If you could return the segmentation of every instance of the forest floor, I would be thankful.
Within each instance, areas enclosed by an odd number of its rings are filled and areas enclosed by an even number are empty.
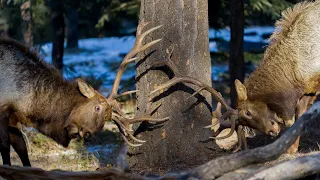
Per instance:
[[[41,168],[47,170],[52,170],[56,169],[72,171],[94,171],[100,167],[111,167],[114,163],[121,144],[122,142],[117,132],[104,131],[100,133],[96,136],[91,139],[90,142],[79,141],[77,140],[72,140],[67,149],[56,143],[56,142],[33,129],[24,129],[27,139],[28,152],[31,163],[33,167]],[[11,147],[11,156],[12,164],[15,165],[22,166],[21,162],[18,156]]]

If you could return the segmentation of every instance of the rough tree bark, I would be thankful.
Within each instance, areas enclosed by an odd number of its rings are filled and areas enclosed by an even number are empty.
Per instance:
[[[244,24],[244,4],[243,0],[231,0],[230,2],[231,16],[231,30],[230,51],[229,67],[230,79],[230,85],[231,89],[230,90],[231,105],[234,109],[236,107],[237,97],[237,96],[234,83],[235,79],[239,79],[242,83],[244,79],[244,67],[243,46]]]
[[[30,0],[24,3],[20,6],[21,16],[23,23],[22,21],[23,31],[24,40],[26,44],[26,45],[31,46],[29,47],[33,46],[33,40],[32,23],[32,8],[33,0]]]
[[[53,1],[47,0],[47,2],[51,10],[51,20],[53,37],[52,45],[53,43],[52,50],[52,62],[55,67],[61,71],[62,71],[63,67],[63,61],[64,45],[65,29],[65,25],[63,13],[63,1],[61,0],[57,0]]]
[[[144,18],[146,22],[151,22],[147,27],[154,27],[160,25],[164,25],[161,29],[154,32],[146,38],[147,43],[154,39],[163,38],[161,42],[145,53],[145,61],[137,64],[137,74],[136,78],[138,91],[137,96],[137,114],[144,114],[152,109],[161,103],[163,103],[154,115],[158,117],[167,117],[171,118],[162,127],[147,131],[149,127],[147,123],[142,123],[136,132],[142,132],[137,136],[148,141],[140,147],[131,150],[132,155],[129,159],[130,166],[140,167],[161,168],[170,169],[179,167],[179,165],[192,166],[203,163],[215,155],[208,147],[212,147],[211,141],[206,141],[211,134],[210,130],[204,130],[203,127],[211,123],[211,96],[207,93],[188,99],[195,90],[190,87],[181,84],[169,89],[164,95],[156,97],[154,103],[148,103],[148,94],[159,85],[167,81],[169,77],[173,75],[165,67],[158,69],[150,69],[151,63],[159,61],[163,61],[167,58],[168,53],[172,52],[171,58],[183,75],[187,75],[198,79],[207,84],[211,84],[211,65],[208,41],[208,23],[207,0],[185,0],[179,1],[163,0],[159,1],[149,0],[141,0],[140,19]]]
[[[69,7],[66,13],[67,27],[67,48],[78,48],[78,12],[76,8],[74,7]]]

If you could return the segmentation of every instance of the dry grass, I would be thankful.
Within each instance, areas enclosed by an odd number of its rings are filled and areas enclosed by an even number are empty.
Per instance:
[[[34,130],[30,130],[26,132],[30,146],[28,146],[28,152],[31,163],[33,167],[38,167],[47,170],[59,169],[63,170],[78,171],[89,171],[96,170],[99,166],[99,160],[92,154],[94,153],[89,153],[82,142],[71,141],[69,148],[65,148],[59,145],[51,139],[41,134]],[[18,156],[15,151],[11,147],[11,154],[12,164],[15,165],[22,166],[21,162]]]

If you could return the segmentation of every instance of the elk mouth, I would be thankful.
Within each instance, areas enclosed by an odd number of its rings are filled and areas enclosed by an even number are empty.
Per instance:
[[[70,135],[70,138],[73,139],[80,138],[80,137],[79,133],[74,133]]]
[[[84,128],[80,128],[79,131],[78,135],[79,133],[79,137],[80,137],[87,141],[88,140],[91,138],[92,134],[91,133],[87,131],[86,133],[83,129]]]
[[[269,135],[272,137],[274,137],[278,136],[278,133],[277,132],[269,131]]]
[[[67,130],[70,138],[73,139],[80,138],[80,136],[79,132],[80,132],[78,127],[74,124],[71,124],[67,126]]]

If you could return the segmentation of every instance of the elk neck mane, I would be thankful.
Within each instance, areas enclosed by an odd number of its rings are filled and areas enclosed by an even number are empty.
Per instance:
[[[15,78],[16,86],[20,89],[24,89],[23,91],[28,95],[32,94],[31,98],[29,99],[31,107],[29,109],[30,113],[29,118],[39,122],[52,124],[51,129],[60,128],[67,123],[66,121],[72,109],[80,102],[81,102],[87,99],[80,93],[76,82],[70,82],[62,77],[61,73],[56,68],[40,59],[37,53],[31,52],[28,47],[13,40],[4,39],[0,39],[0,44],[4,51],[10,52],[12,59],[8,62],[14,64],[14,68],[17,76]]]
[[[313,72],[305,72],[313,68],[309,64],[314,60],[315,55],[314,51],[305,52],[307,48],[314,46],[315,42],[312,40],[317,37],[311,37],[320,32],[315,32],[315,28],[313,23],[317,23],[320,21],[314,22],[313,16],[316,18],[317,14],[313,15],[312,13],[320,10],[320,1],[316,1],[314,2],[303,2],[296,5],[292,8],[289,8],[282,13],[282,18],[275,23],[276,29],[269,39],[270,43],[265,52],[264,57],[259,67],[246,79],[245,83],[248,93],[248,98],[253,100],[258,99],[267,95],[278,93],[287,93],[300,92],[305,88],[307,79]],[[314,69],[314,71],[319,71],[319,69]]]

